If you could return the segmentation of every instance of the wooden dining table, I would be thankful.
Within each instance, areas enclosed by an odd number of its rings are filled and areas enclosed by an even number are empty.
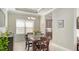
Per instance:
[[[32,45],[33,51],[41,51],[43,47],[41,46],[44,46],[43,41],[41,38],[42,37],[31,37],[30,39],[32,40],[33,44]],[[50,48],[48,47],[49,45],[49,40],[48,42],[47,46],[47,50]],[[48,39],[46,37],[43,38]]]

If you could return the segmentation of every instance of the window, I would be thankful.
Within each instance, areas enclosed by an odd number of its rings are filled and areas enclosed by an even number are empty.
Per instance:
[[[24,20],[20,19],[17,19],[16,22],[16,34],[24,34],[24,29],[25,25],[24,24]]]
[[[30,32],[33,32],[34,25],[34,21],[30,20],[26,20],[26,21],[22,19],[17,19],[16,22],[16,34],[22,34]]]
[[[34,25],[34,21],[28,21],[27,19],[26,24],[26,33],[31,32],[33,32]]]

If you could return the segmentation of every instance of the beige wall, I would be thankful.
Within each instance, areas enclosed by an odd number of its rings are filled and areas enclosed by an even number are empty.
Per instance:
[[[8,31],[11,32],[16,33],[16,17],[15,13],[12,12],[8,12]]]
[[[45,26],[46,28],[46,22],[45,24],[46,20],[44,15],[41,15],[40,22],[40,31],[45,34],[46,33],[45,29],[46,30]]]
[[[52,23],[53,27],[53,43],[57,45],[59,47],[65,49],[74,50],[74,25],[73,27],[74,21],[74,16],[75,18],[74,14],[75,16],[74,11],[76,9],[70,8],[60,8],[55,10],[54,9],[52,17],[53,19],[53,25]],[[58,28],[58,22],[57,24],[58,20],[64,20],[64,28]],[[56,50],[60,50],[58,48],[54,46],[53,49]]]
[[[77,10],[77,15],[76,15],[78,18],[79,14],[79,8],[75,9]]]
[[[5,15],[2,11],[1,9],[0,12],[0,27],[4,27],[5,25]]]

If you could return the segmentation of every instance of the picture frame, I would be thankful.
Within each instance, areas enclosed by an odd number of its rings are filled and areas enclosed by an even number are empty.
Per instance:
[[[57,23],[58,28],[64,28],[64,20],[58,20]]]
[[[79,29],[79,15],[77,18],[77,22],[76,20],[77,24],[76,28]]]

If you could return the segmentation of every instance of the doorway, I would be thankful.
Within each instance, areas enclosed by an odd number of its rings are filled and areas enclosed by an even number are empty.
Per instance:
[[[52,39],[52,19],[46,19],[46,35],[51,41]]]

